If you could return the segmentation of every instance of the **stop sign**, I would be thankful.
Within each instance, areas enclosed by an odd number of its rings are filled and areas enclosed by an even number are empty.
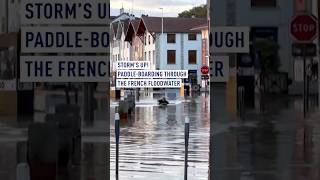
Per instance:
[[[205,75],[209,73],[209,67],[207,66],[202,66],[201,71],[201,73]]]
[[[306,14],[302,14],[304,15],[300,15],[294,16],[291,22],[290,27],[290,32],[293,39],[298,42],[310,42],[314,40],[317,36],[318,30],[318,25],[317,20],[314,16]]]

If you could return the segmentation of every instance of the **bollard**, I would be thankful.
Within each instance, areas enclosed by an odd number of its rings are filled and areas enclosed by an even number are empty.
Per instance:
[[[24,162],[22,162],[18,164],[16,168],[16,180],[30,180],[30,168],[28,164]]]
[[[238,87],[238,110],[240,118],[242,119],[244,118],[245,108],[245,91],[244,87],[240,86],[242,87]]]
[[[120,128],[119,123],[120,117],[119,113],[116,113],[115,116],[115,128],[116,144],[116,179],[118,179],[118,175],[119,173],[118,174],[119,168],[118,170],[119,166],[119,144]]]
[[[188,172],[187,174],[188,164],[188,152],[189,136],[189,132],[190,124],[189,126],[190,122],[189,117],[185,117],[185,163],[184,176],[184,180],[187,180],[187,176]]]

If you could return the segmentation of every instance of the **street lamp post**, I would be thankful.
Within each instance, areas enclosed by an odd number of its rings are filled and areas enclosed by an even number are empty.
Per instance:
[[[162,10],[162,20],[161,24],[162,22],[161,27],[161,31],[160,46],[160,59],[161,57],[161,49],[162,51],[161,47],[163,43],[163,35],[164,31],[163,33],[164,29],[164,19],[163,15],[164,17],[163,8],[158,8]]]
[[[159,62],[159,70],[161,65],[162,64],[160,64],[162,56],[161,54],[165,52],[162,51],[162,47],[164,47],[163,43],[164,45],[163,37],[164,39],[164,9],[162,8],[158,8],[161,9],[162,13],[161,28],[161,32],[160,45],[159,50],[160,48],[159,59],[160,57]],[[166,93],[165,91],[165,95],[166,97]]]
[[[162,10],[162,32],[161,30],[162,34],[163,37],[163,33],[164,29],[163,31],[164,24],[164,20],[163,22],[164,18],[164,15],[163,8],[158,8]]]
[[[188,116],[186,116],[185,119],[185,159],[184,174],[184,180],[187,180],[188,178],[188,155],[189,139],[190,124],[190,120]]]
[[[118,180],[119,174],[119,147],[120,131],[120,126],[119,122],[120,124],[119,120],[120,122],[120,117],[119,113],[116,113],[115,116],[115,130],[116,146],[116,179]]]

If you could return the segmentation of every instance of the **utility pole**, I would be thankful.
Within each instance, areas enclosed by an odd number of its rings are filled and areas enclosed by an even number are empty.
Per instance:
[[[164,17],[163,8],[158,8],[162,10],[162,20],[161,24],[162,22],[161,27],[161,43],[162,45],[163,41],[162,39],[165,37],[163,37],[164,33]],[[161,54],[161,53],[160,52],[160,54]]]
[[[164,39],[163,41],[164,37],[164,17],[163,8],[158,8],[162,10],[162,14],[161,27],[161,31],[160,46],[160,61],[158,62],[161,62],[162,55],[161,54],[165,52],[162,52],[162,47],[164,47]],[[165,97],[166,95],[166,90],[165,92]]]
[[[318,84],[318,104],[317,102],[319,109],[320,107],[320,66],[319,51],[317,51],[318,55],[317,53],[318,70],[317,74],[318,80],[317,78]],[[314,13],[319,20],[320,16],[320,0],[314,0],[314,5],[315,11]],[[318,36],[317,40],[318,40],[316,44],[317,44],[317,49],[319,49],[320,47],[320,43],[319,45],[320,40],[320,36]]]
[[[134,4],[134,0],[132,0],[132,6],[131,13],[133,17],[134,12],[133,14]]]
[[[6,0],[5,4],[6,3],[5,5],[6,9],[5,11],[6,13],[5,23],[6,29],[5,28],[6,32],[4,33],[9,33],[9,0]]]

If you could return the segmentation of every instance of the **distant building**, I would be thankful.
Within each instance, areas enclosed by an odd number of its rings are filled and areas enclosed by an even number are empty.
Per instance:
[[[111,53],[112,52],[112,61],[131,60],[142,60],[151,61],[152,69],[165,70],[189,70],[189,79],[185,82],[194,85],[201,85],[201,76],[200,69],[204,62],[202,50],[203,44],[203,38],[207,38],[207,35],[202,36],[202,25],[207,24],[207,20],[198,18],[187,18],[165,17],[163,19],[163,35],[162,32],[162,17],[155,17],[143,16],[140,18],[128,18],[125,20],[120,21],[123,25],[117,30],[122,36],[124,32],[125,34],[124,42],[122,37],[117,39],[114,37]],[[116,20],[111,23],[116,26]]]
[[[292,84],[289,88],[289,93],[293,93],[302,92],[303,83],[297,81],[297,78],[302,76],[301,65],[299,70],[296,63],[300,63],[302,61],[297,61],[292,55],[291,49],[292,39],[290,36],[289,27],[292,16],[296,14],[299,10],[312,12],[311,11],[317,7],[312,7],[316,0],[306,0],[300,1],[296,0],[292,1],[286,0],[282,1],[276,0],[257,0],[241,1],[227,0],[225,1],[207,1],[211,3],[210,10],[213,26],[246,26],[250,27],[250,36],[251,44],[255,47],[256,43],[266,41],[272,41],[279,45],[279,55],[280,63],[279,71],[283,73],[287,73],[289,79],[293,80]],[[262,62],[261,63],[258,58],[256,65],[260,66]]]
[[[110,30],[110,49],[110,60],[111,64],[110,67],[112,82],[112,86],[115,81],[115,76],[114,72],[115,72],[114,62],[124,60],[128,61],[128,60],[132,59],[131,54],[131,45],[129,45],[129,43],[125,41],[125,35],[129,26],[130,21],[135,19],[134,17],[129,15],[128,13],[124,13],[123,9],[120,10],[120,15],[115,17],[111,17]]]
[[[20,0],[1,0],[0,3],[0,33],[17,32],[19,32],[20,28]]]
[[[8,28],[9,32],[19,32],[21,23],[20,22],[20,12],[21,0],[12,0],[8,1],[8,11],[9,9],[8,16]]]
[[[200,30],[201,32],[201,50],[202,48],[201,55],[201,66],[209,66],[209,24],[208,22],[204,24],[192,29],[193,30]],[[206,75],[201,75],[202,82],[201,85],[202,87],[206,87],[206,84],[208,87],[208,83],[210,79],[210,75],[208,74]]]
[[[8,20],[7,22],[8,18],[7,11],[7,7],[8,5],[7,4],[8,2],[4,0],[1,0],[0,3],[0,33],[4,33],[7,32]]]

